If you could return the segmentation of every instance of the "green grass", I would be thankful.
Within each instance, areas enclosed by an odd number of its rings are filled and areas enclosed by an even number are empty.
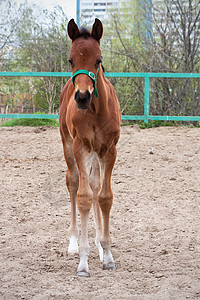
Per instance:
[[[24,126],[35,127],[40,126],[44,126],[59,127],[59,123],[58,120],[52,119],[35,119],[23,118],[21,119],[12,119],[4,121],[0,126],[1,127],[7,127]]]
[[[0,126],[1,127],[10,127],[21,126],[38,127],[42,126],[59,127],[59,121],[55,119],[37,119],[23,118],[21,119],[12,119],[4,121]],[[178,127],[176,126],[183,126],[183,124],[177,121],[171,121],[173,122],[165,121],[149,121],[149,123],[145,123],[141,121],[139,122],[125,122],[120,125],[123,126],[128,126],[136,124],[138,124],[141,129],[153,128],[157,127],[172,126]],[[195,125],[191,123],[188,123],[184,124],[184,126],[189,127],[199,127],[200,129],[200,122],[197,122]]]
[[[136,124],[138,124],[141,129],[151,128],[165,126],[177,126],[181,125],[179,122],[179,124],[176,122],[157,121],[150,121],[147,123],[142,122],[144,121],[135,121],[131,122],[125,122],[120,125],[123,126],[128,126]]]
[[[161,127],[172,126],[177,127],[175,126],[179,126],[181,125],[180,121],[179,123],[175,122],[163,121],[155,120],[157,121],[150,121],[147,123],[141,122],[140,124],[140,128],[143,129],[150,128]]]
[[[174,127],[182,126],[191,127],[196,127],[200,128],[200,122],[192,122],[194,123],[186,122],[188,123],[184,122],[184,123],[176,121],[161,121],[157,120],[155,121],[150,121],[147,123],[142,122],[144,121],[135,121],[131,123],[129,122],[125,123],[127,122],[122,123],[121,126],[128,126],[136,124],[138,124],[141,129],[145,129],[159,127],[173,126]]]

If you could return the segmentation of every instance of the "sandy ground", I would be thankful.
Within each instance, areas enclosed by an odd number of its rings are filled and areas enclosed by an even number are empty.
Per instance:
[[[0,128],[1,191],[0,195],[1,207],[0,230],[1,234],[0,299],[10,300],[16,299],[137,299],[167,300],[172,299],[200,299],[200,129],[184,128],[161,128],[141,130],[136,127],[122,127],[121,138],[118,147],[118,157],[113,174],[112,182],[114,195],[114,203],[111,217],[112,251],[117,267],[116,271],[103,271],[94,242],[95,232],[92,212],[89,224],[89,238],[91,249],[89,262],[91,278],[79,278],[75,276],[79,258],[67,256],[68,239],[67,230],[69,223],[70,209],[69,200],[65,184],[65,173],[66,169],[59,132],[58,128]]]

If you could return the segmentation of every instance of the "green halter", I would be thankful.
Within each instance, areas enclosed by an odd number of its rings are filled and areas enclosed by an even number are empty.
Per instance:
[[[73,74],[72,78],[71,76],[74,87],[75,85],[75,77],[80,74],[85,74],[89,76],[92,80],[93,81],[94,91],[93,96],[99,97],[96,84],[97,84],[97,77],[99,69],[98,67],[96,75],[96,77],[93,72],[86,70],[79,70]]]

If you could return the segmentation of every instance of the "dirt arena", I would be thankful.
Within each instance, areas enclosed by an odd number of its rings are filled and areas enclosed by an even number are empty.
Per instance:
[[[58,128],[17,128],[0,128],[1,191],[0,195],[1,207],[0,230],[1,234],[0,299],[10,300],[17,299],[81,299],[99,299],[167,300],[200,299],[200,129],[183,127],[175,128],[160,128],[141,130],[137,127],[122,127],[120,141],[118,145],[118,156],[112,179],[114,201],[111,217],[112,251],[117,267],[116,271],[103,271],[94,242],[95,233],[92,212],[89,224],[89,237],[91,252],[89,262],[91,278],[76,278],[76,269],[79,261],[78,256],[72,257],[67,255],[68,242],[67,231],[69,224],[70,209],[69,200],[65,184],[65,175],[66,167]]]

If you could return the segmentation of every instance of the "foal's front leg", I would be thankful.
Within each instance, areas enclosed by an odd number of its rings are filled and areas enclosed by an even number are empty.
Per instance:
[[[78,230],[76,214],[76,197],[78,186],[78,176],[77,171],[75,167],[71,168],[68,168],[66,175],[66,182],[70,196],[71,208],[71,222],[69,230],[69,242],[68,253],[73,255],[74,254],[78,253]]]
[[[69,242],[68,253],[70,254],[74,254],[78,253],[78,230],[76,214],[76,198],[78,187],[78,172],[74,158],[72,146],[72,142],[71,138],[63,136],[63,146],[65,158],[68,168],[66,175],[66,184],[69,192],[71,205],[71,219],[69,231],[68,230],[69,236]]]
[[[80,256],[80,260],[79,265],[77,271],[77,275],[81,277],[90,277],[89,271],[88,260],[90,247],[88,241],[88,219],[90,210],[92,205],[93,193],[89,184],[89,174],[91,166],[92,158],[92,154],[88,153],[81,145],[79,140],[75,138],[74,145],[74,155],[77,163],[79,174],[79,185],[77,193],[77,205],[80,213],[81,225],[81,234],[79,252]]]

